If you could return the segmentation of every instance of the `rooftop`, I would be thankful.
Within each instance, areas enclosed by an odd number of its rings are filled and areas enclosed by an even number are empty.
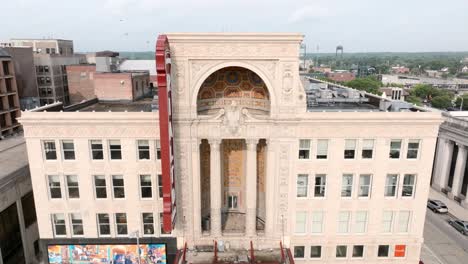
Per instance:
[[[7,51],[6,49],[2,48],[0,48],[0,57],[5,57],[10,58],[11,56]]]
[[[0,141],[0,162],[1,166],[0,175],[0,184],[11,176],[17,171],[27,166],[28,166],[28,160],[26,146],[25,141],[23,135],[18,135],[1,140]]]
[[[73,111],[88,112],[152,112],[153,98],[145,98],[135,101],[100,101],[96,99],[91,100],[76,104],[65,108],[64,111],[69,112]]]

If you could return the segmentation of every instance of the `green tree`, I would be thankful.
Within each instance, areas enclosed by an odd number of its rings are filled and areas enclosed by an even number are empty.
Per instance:
[[[468,110],[468,94],[465,94],[461,96],[456,99],[455,104],[458,110],[460,107],[463,100],[463,105],[462,110]]]
[[[450,96],[446,95],[440,95],[442,96],[437,96],[432,99],[431,101],[431,105],[436,108],[442,109],[446,109],[452,106],[452,99]]]
[[[413,95],[410,95],[406,97],[406,101],[413,104],[420,106],[422,105],[422,99],[418,97]]]
[[[384,85],[374,77],[366,77],[364,78],[358,78],[354,80],[346,82],[343,84],[346,86],[354,88],[358,90],[365,91],[373,94],[380,95],[381,95],[381,93],[378,89]]]

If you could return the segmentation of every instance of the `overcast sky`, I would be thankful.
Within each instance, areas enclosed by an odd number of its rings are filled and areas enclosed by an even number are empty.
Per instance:
[[[41,38],[45,37],[73,39],[76,51],[94,51],[107,49],[121,51],[144,51],[153,50],[155,39],[160,32],[297,32],[304,33],[308,51],[315,51],[318,45],[321,52],[334,52],[336,45],[343,45],[346,52],[413,51],[468,51],[468,0],[281,0],[128,0],[2,0],[0,6],[2,18],[0,24],[0,42],[14,38]]]

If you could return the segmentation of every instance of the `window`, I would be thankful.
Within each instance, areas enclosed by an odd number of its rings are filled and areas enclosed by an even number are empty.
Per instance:
[[[155,142],[156,150],[156,157],[159,161],[161,158],[161,151],[160,140],[156,140]]]
[[[350,213],[349,211],[341,211],[340,213],[339,211],[338,226],[338,233],[348,233],[349,231]]]
[[[107,198],[107,194],[106,179],[104,175],[94,175],[95,194],[97,199],[105,199]]]
[[[55,142],[51,140],[46,140],[48,141],[43,141],[44,153],[45,159],[48,160],[56,160],[57,158],[57,156]]]
[[[358,193],[358,197],[368,197],[370,196],[371,184],[371,175],[369,174],[363,174],[359,176],[359,184]]]
[[[412,174],[405,174],[404,177],[403,181],[402,194],[403,197],[413,197],[414,193],[415,183],[416,175]]]
[[[344,159],[353,159],[355,158],[356,140],[354,139],[346,139],[345,142]]]
[[[49,190],[49,194],[51,199],[58,199],[62,198],[60,181],[60,177],[57,175],[48,175]]]
[[[97,214],[98,228],[99,236],[110,236],[110,219],[109,214],[105,213],[99,213],[101,214]]]
[[[77,213],[72,213],[71,215],[70,213],[71,223],[72,235],[75,236],[82,236],[84,235],[83,226],[83,222],[81,214]]]
[[[326,185],[326,175],[324,174],[317,174],[315,177],[314,196],[315,197],[325,197]]]
[[[395,140],[391,140],[390,144],[390,148],[389,157],[392,159],[398,159],[400,158],[400,154],[401,150],[402,140],[397,140],[393,139]]]
[[[395,197],[397,189],[398,181],[398,175],[396,174],[388,174],[386,178],[385,189],[385,194],[384,192],[385,197]]]
[[[109,140],[109,142],[110,156],[111,160],[120,160],[122,159],[121,146],[120,140]]]
[[[49,73],[49,66],[44,66],[44,71],[45,73]]]
[[[101,140],[92,140],[90,141],[91,149],[91,155],[93,160],[103,160],[103,145]]]
[[[389,255],[389,245],[379,245],[378,248],[378,257],[388,257]]]
[[[50,52],[50,48],[46,48],[46,53],[49,54]]]
[[[35,209],[34,199],[33,192],[31,191],[22,197],[21,198],[21,203],[24,217],[24,221],[25,225],[26,228],[37,222],[36,210]]]
[[[420,140],[409,140],[408,144],[407,155],[406,159],[417,159],[418,157],[419,146],[420,144]]]
[[[363,258],[364,256],[364,246],[362,245],[355,245],[353,246],[353,250],[352,257],[355,258]]]
[[[398,227],[397,231],[399,232],[406,233],[409,231],[409,224],[411,213],[410,211],[401,211],[399,212],[398,223]]]
[[[115,213],[117,235],[127,235],[128,232],[127,227],[127,220],[126,213]]]
[[[321,251],[322,247],[320,246],[311,246],[310,251],[310,258],[321,258]]]
[[[316,158],[319,159],[327,159],[328,151],[328,140],[326,139],[320,139],[318,140],[317,141],[317,151]]]
[[[64,160],[73,160],[75,159],[75,155],[74,146],[73,140],[63,140],[61,141],[62,145],[63,155]]]
[[[163,186],[162,175],[160,174],[158,174],[158,192],[159,198],[163,198]]]
[[[294,258],[304,258],[305,256],[305,246],[294,246]]]
[[[342,182],[341,197],[351,197],[352,195],[353,179],[353,175],[351,174],[344,174],[342,177]]]
[[[238,207],[238,194],[229,193],[227,199],[228,197],[227,201],[228,203],[227,205],[228,209],[237,209]]]
[[[347,246],[345,245],[337,245],[336,248],[336,258],[346,258],[347,256]]]
[[[297,177],[297,197],[307,197],[308,187],[308,175],[304,174],[299,174]]]
[[[66,175],[66,181],[68,194],[68,198],[71,199],[76,199],[80,198],[79,189],[78,176],[76,175]]]
[[[354,231],[357,233],[365,233],[367,228],[368,211],[357,211],[355,217],[355,222]]]
[[[310,159],[310,147],[311,143],[310,140],[305,139],[301,139],[300,141],[299,139],[299,159]]]
[[[394,216],[394,212],[392,211],[385,211],[383,212],[382,221],[382,232],[385,233],[391,233],[392,231],[393,220]]]
[[[406,255],[406,246],[404,245],[395,245],[395,249],[394,254],[395,257],[405,257]]]
[[[53,227],[55,236],[66,236],[66,232],[65,215],[61,213],[57,213],[59,214],[52,214]]]
[[[143,227],[143,234],[146,235],[154,235],[154,220],[153,213],[142,213]]]
[[[365,139],[363,140],[362,153],[362,158],[365,159],[371,159],[373,158],[374,140],[372,139]]]
[[[295,229],[295,233],[302,234],[306,233],[307,217],[307,212],[303,211],[299,211],[301,212],[296,212],[296,220]]]
[[[314,211],[313,213],[312,211],[311,226],[311,233],[322,233],[323,231],[323,219],[324,215],[323,211]]]
[[[171,234],[171,232],[166,232],[163,227],[163,213],[160,213],[160,234],[164,235],[165,234]]]
[[[112,180],[113,192],[114,198],[118,199],[125,198],[124,181],[123,175],[114,175],[112,176]]]
[[[141,198],[152,198],[152,182],[151,175],[140,175],[140,180],[141,194]]]
[[[149,160],[150,158],[149,141],[147,140],[139,140],[137,141],[138,147],[138,159],[141,160]]]

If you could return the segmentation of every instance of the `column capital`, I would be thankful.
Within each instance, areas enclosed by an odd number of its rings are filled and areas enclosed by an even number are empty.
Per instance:
[[[213,150],[219,150],[220,146],[222,140],[220,139],[207,139],[210,146],[210,149]]]
[[[256,150],[257,148],[257,144],[259,143],[259,139],[246,139],[247,149],[250,150]]]

